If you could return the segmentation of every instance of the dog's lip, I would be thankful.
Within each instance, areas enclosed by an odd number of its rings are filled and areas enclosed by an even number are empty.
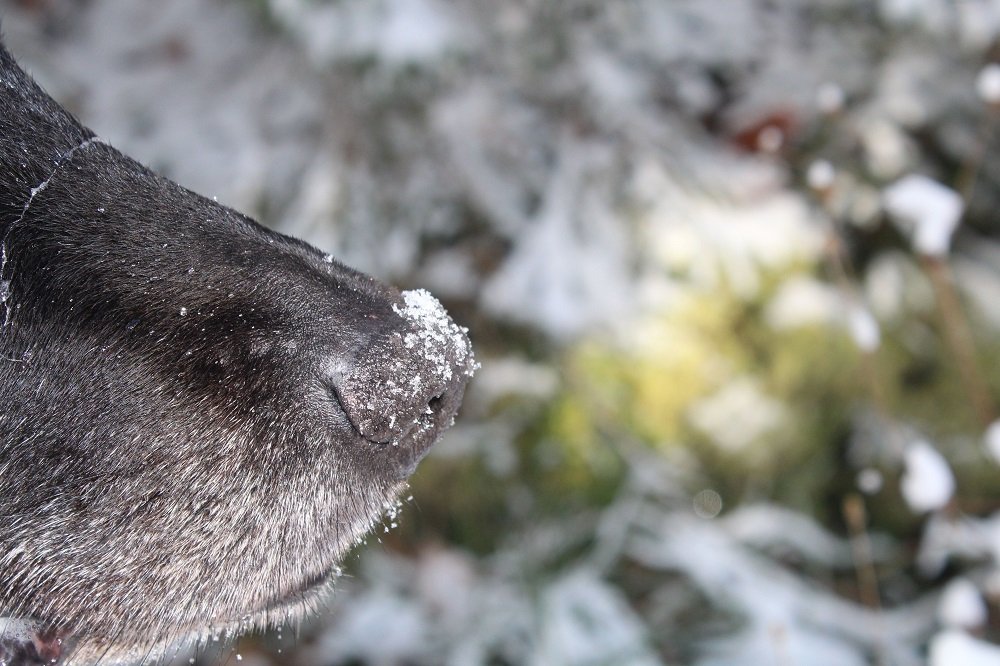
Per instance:
[[[323,589],[338,575],[339,567],[334,565],[320,573],[310,576],[304,580],[293,590],[273,599],[266,605],[265,610],[274,611],[307,600],[312,597],[322,593]]]
[[[431,450],[440,437],[442,428],[434,426],[419,418],[401,439],[387,443],[371,443],[381,454],[390,458],[395,465],[398,480],[403,481],[413,474],[419,464]]]
[[[299,596],[306,595],[326,585],[336,576],[338,569],[335,565],[322,572],[310,577],[301,583],[298,589],[292,596]]]

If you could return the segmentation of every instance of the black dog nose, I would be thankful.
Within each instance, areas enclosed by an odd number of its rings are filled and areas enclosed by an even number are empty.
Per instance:
[[[393,307],[404,322],[399,328],[377,340],[361,354],[352,370],[336,384],[335,394],[352,425],[366,439],[373,442],[399,444],[411,439],[419,443],[432,442],[440,431],[449,426],[461,401],[465,386],[474,372],[475,364],[466,330],[456,325],[438,301],[425,290],[403,291],[403,305]]]

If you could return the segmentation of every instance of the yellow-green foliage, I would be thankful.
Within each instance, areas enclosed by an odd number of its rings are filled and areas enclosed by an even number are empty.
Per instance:
[[[746,360],[732,329],[736,315],[733,298],[704,298],[695,299],[668,315],[637,323],[624,340],[587,340],[571,351],[566,360],[566,394],[562,399],[574,407],[560,406],[561,411],[578,415],[571,428],[559,429],[554,433],[569,442],[579,433],[588,432],[594,437],[595,426],[614,424],[613,431],[624,429],[641,439],[656,444],[675,440],[683,434],[684,413],[694,400],[707,394],[733,374]],[[557,421],[554,426],[570,426]]]
[[[846,414],[865,387],[858,373],[860,354],[839,327],[820,325],[781,331],[772,330],[764,320],[759,302],[748,302],[727,291],[691,296],[668,312],[639,323],[618,339],[586,340],[570,351],[565,360],[564,390],[553,403],[547,417],[548,436],[560,443],[572,460],[587,461],[594,449],[605,449],[609,440],[617,445],[635,441],[654,448],[685,446],[701,461],[707,474],[738,493],[750,477],[753,485],[784,488],[794,496],[795,478],[781,479],[781,473],[801,468],[810,461],[826,460],[845,429]],[[722,446],[692,423],[691,412],[695,405],[740,380],[756,387],[771,405],[783,406],[781,422],[762,431],[748,446],[735,449]],[[741,423],[725,424],[739,429]]]
[[[840,325],[828,322],[776,331],[764,319],[770,288],[758,300],[747,301],[724,289],[691,296],[668,311],[632,324],[623,335],[583,341],[568,351],[563,360],[563,388],[545,412],[541,427],[528,438],[559,450],[558,478],[546,480],[565,493],[594,482],[608,471],[620,471],[610,460],[625,447],[682,448],[698,460],[708,481],[723,494],[741,496],[750,490],[804,509],[822,506],[825,494],[851,491],[855,471],[844,461],[844,444],[852,428],[851,418],[857,408],[880,411],[892,419],[916,427],[946,450],[958,446],[949,457],[961,484],[981,496],[995,497],[997,474],[978,451],[959,456],[971,440],[978,443],[982,429],[970,407],[968,395],[935,315],[913,313],[883,330],[883,343],[874,356],[865,358]],[[723,445],[691,417],[697,405],[739,382],[751,386],[772,405],[781,406],[782,419],[737,447]],[[996,396],[1000,389],[1000,346],[977,325],[979,366]],[[738,429],[745,425],[737,416],[725,426]],[[884,471],[891,477],[900,471],[893,467]]]

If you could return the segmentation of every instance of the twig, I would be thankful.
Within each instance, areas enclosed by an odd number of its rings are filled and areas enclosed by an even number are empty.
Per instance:
[[[857,575],[859,591],[859,597],[863,604],[875,610],[881,610],[881,604],[877,573],[874,566],[873,552],[870,539],[867,532],[867,515],[863,498],[854,492],[844,497],[842,509],[845,521],[849,531],[853,559]]]
[[[996,419],[996,410],[987,384],[979,370],[974,340],[954,284],[953,275],[946,260],[923,255],[922,262],[934,289],[947,343],[955,358],[962,381],[963,387],[967,394],[976,417],[984,428]]]
[[[842,508],[844,517],[849,533],[853,560],[856,572],[859,598],[864,605],[872,609],[881,620],[882,607],[877,573],[874,563],[872,544],[867,531],[867,515],[863,498],[854,492],[844,498]],[[875,648],[876,664],[889,664],[884,641],[880,639]]]
[[[829,226],[825,257],[834,279],[845,299],[853,303],[864,303],[858,285],[858,279],[851,262],[844,249],[844,231],[840,222],[830,211],[830,203],[832,190],[828,188],[818,193],[820,203]],[[890,417],[891,412],[885,391],[879,379],[877,350],[861,349],[862,359],[862,376],[876,410],[884,423],[892,425],[888,431],[887,444],[901,455],[904,448],[905,437]]]

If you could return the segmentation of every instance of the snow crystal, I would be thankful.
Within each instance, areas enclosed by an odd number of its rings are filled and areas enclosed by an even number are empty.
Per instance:
[[[818,191],[824,191],[828,189],[833,185],[835,177],[835,171],[832,165],[826,160],[815,160],[809,167],[807,171],[806,178],[809,187]]]
[[[992,105],[1000,104],[1000,64],[995,63],[991,63],[982,68],[978,74],[975,82],[976,92],[982,100]]]
[[[952,189],[922,175],[908,175],[886,189],[883,195],[883,203],[887,211],[911,237],[914,248],[919,253],[930,256],[943,256],[948,253],[951,239],[964,211],[964,205],[961,196]]]
[[[969,580],[965,578],[957,578],[949,583],[941,597],[938,608],[938,618],[945,627],[966,628],[973,628],[981,626],[986,622],[988,611],[983,598],[976,586]]]
[[[454,351],[458,362],[464,366],[466,375],[471,377],[476,369],[466,329],[457,326],[440,302],[426,290],[418,289],[402,292],[404,307],[392,306],[395,312],[414,325],[416,331],[405,334],[404,343],[407,349],[422,348],[425,358],[435,363],[436,374],[446,381],[452,378],[452,366],[446,355],[447,350]]]
[[[957,30],[961,43],[964,48],[974,52],[990,52],[991,47],[1000,30],[1000,7],[994,2],[961,2],[953,6],[956,12]]]
[[[403,502],[398,499],[391,499],[384,503],[383,508],[383,516],[384,532],[387,533],[392,529],[398,528],[399,519],[403,506]]]
[[[901,489],[905,500],[914,512],[921,513],[942,508],[949,502],[955,489],[955,479],[947,463],[940,453],[932,447],[930,443],[920,440],[907,445],[904,455],[905,470],[901,482]]]
[[[929,666],[994,666],[1000,662],[1000,647],[972,637],[960,630],[950,629],[937,634],[931,641],[929,651]]]

